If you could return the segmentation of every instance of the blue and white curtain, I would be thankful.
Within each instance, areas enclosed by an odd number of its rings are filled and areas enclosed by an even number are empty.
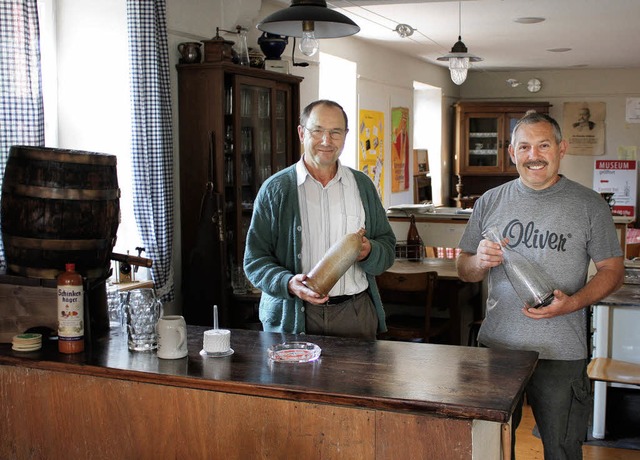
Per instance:
[[[169,63],[166,23],[166,0],[127,0],[132,126],[132,154],[134,185],[134,214],[146,252],[146,256],[153,260],[152,275],[158,294],[164,302],[174,299],[172,259],[173,221],[173,163]]]
[[[44,114],[42,94],[37,0],[0,0],[0,189],[11,146],[18,145],[44,146]],[[6,269],[6,262],[1,240],[0,241],[0,268]]]

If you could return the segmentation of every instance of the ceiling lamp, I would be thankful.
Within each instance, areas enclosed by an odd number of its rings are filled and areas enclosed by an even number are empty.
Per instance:
[[[394,30],[401,38],[405,38],[409,37],[413,34],[416,29],[415,29],[411,26],[407,24],[398,24]]]
[[[449,61],[449,67],[452,81],[457,85],[461,85],[466,79],[470,61],[471,62],[477,62],[482,60],[481,58],[469,53],[467,48],[461,40],[461,2],[459,2],[459,33],[458,40],[452,48],[450,53],[438,58],[439,61]]]
[[[328,8],[325,0],[292,0],[289,7],[275,12],[258,23],[257,28],[268,33],[293,37],[302,37],[299,47],[302,53],[308,56],[314,55],[318,50],[319,46],[318,39],[343,37],[355,34],[360,31],[360,27],[346,16]]]

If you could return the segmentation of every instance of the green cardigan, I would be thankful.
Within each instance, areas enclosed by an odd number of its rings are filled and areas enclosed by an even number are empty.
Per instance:
[[[295,164],[269,177],[262,186],[255,200],[252,220],[247,236],[244,260],[245,273],[251,283],[262,291],[259,309],[259,316],[265,331],[297,334],[305,332],[305,317],[302,299],[290,295],[287,282],[296,274],[301,273],[301,239],[302,231],[298,198],[296,168]],[[394,262],[396,240],[373,182],[363,172],[352,169],[358,187],[365,212],[366,237],[371,241],[371,252],[366,259],[358,262],[366,274],[369,284],[368,290],[375,305],[379,321],[379,332],[386,331],[385,315],[375,277],[389,268]]]

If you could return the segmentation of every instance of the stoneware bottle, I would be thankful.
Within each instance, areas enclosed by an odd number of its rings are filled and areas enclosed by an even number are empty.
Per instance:
[[[362,248],[362,238],[365,233],[365,229],[361,228],[357,232],[347,234],[331,246],[328,251],[309,273],[306,282],[307,286],[316,292],[322,295],[326,295],[337,282],[355,262]]]

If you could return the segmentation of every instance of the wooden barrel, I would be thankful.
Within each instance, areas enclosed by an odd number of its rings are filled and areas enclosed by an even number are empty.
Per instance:
[[[119,202],[120,192],[117,179],[117,156],[89,152],[41,147],[12,146],[3,178],[1,204],[1,228],[7,267],[10,272],[29,277],[51,279],[63,271],[66,263],[75,263],[77,271],[87,278],[105,278],[109,275],[111,254],[115,242],[120,216]]]

